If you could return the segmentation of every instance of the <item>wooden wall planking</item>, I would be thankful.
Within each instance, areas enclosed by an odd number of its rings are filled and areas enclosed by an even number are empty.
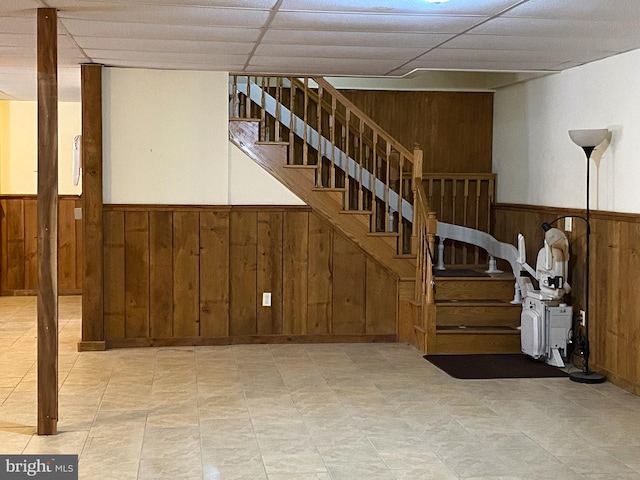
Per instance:
[[[391,341],[396,339],[397,278],[382,268],[307,207],[193,207],[104,205],[105,278],[105,339],[108,345],[122,346],[223,343],[242,341],[314,340],[323,341],[334,336],[342,342],[351,339]],[[272,292],[272,307],[262,307],[262,292]]]
[[[608,380],[636,394],[640,394],[640,350],[638,346],[640,335],[640,282],[633,281],[640,266],[640,215],[597,211],[591,211],[591,235],[590,322],[591,352],[590,367],[607,375]],[[537,251],[541,248],[543,236],[541,225],[563,215],[584,215],[584,211],[578,210],[507,204],[495,204],[494,209],[494,236],[500,240],[514,244],[518,232],[522,232],[526,238],[528,263],[534,265]],[[585,223],[578,219],[573,219],[573,232],[567,233],[570,244],[570,275],[568,280],[572,288],[568,302],[574,306],[574,312],[584,307],[584,281]],[[561,220],[553,226],[563,229],[565,221]]]
[[[229,335],[229,235],[229,211],[202,211],[200,217],[200,335],[206,337],[225,336]]]
[[[38,287],[37,273],[37,204],[35,195],[1,195],[0,200],[1,213],[0,230],[0,257],[0,295],[35,295]],[[77,294],[81,293],[83,276],[81,270],[83,259],[82,230],[82,221],[74,219],[74,208],[81,206],[78,196],[59,196],[58,246],[59,291],[61,295]]]
[[[340,90],[344,95],[409,150],[413,150],[415,143],[420,144],[424,151],[423,172],[471,173],[491,172],[492,162],[493,92],[440,92]]]

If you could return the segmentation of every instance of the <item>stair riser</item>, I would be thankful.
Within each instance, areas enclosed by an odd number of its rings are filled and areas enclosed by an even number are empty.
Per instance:
[[[514,280],[477,279],[469,280],[470,279],[440,278],[436,278],[436,286],[435,297],[436,301],[443,300],[478,300],[493,299],[507,302],[513,299],[514,293]]]
[[[520,306],[468,306],[446,305],[436,304],[436,311],[437,312],[436,321],[438,326],[456,326],[463,325],[469,327],[483,326],[506,327],[516,327],[520,325],[520,318],[521,310]]]

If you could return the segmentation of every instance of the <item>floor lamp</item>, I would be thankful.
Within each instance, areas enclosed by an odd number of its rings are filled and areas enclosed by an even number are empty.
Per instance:
[[[571,139],[575,144],[583,148],[587,160],[586,175],[586,245],[585,278],[585,303],[584,307],[585,313],[584,317],[585,337],[583,352],[584,358],[584,365],[582,371],[569,374],[571,380],[575,382],[593,384],[605,382],[605,377],[599,373],[593,372],[589,369],[590,343],[589,336],[589,325],[590,321],[589,312],[589,291],[590,269],[590,207],[589,203],[590,177],[590,161],[593,150],[606,139],[609,134],[608,129],[588,129],[584,130],[571,130],[568,132]]]

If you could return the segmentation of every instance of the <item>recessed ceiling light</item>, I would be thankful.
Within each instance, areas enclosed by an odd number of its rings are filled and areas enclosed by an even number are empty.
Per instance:
[[[425,2],[435,4],[445,3],[449,1],[450,0],[425,0]]]

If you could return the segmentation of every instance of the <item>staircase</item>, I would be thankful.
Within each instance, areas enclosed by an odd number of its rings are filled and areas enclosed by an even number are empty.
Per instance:
[[[266,77],[232,75],[229,82],[230,98],[229,139],[243,151],[384,267],[397,276],[399,283],[399,311],[408,316],[399,320],[410,328],[399,328],[399,340],[410,342],[426,353],[499,353],[519,351],[519,307],[509,303],[513,295],[514,276],[470,277],[433,277],[432,253],[438,223],[428,204],[422,180],[422,153],[418,146],[412,153],[387,134],[374,122],[322,78]]]
[[[462,270],[456,275],[456,269],[447,272],[453,276],[436,276],[435,312],[436,324],[436,338],[434,350],[429,353],[520,353],[520,333],[518,329],[520,322],[521,304],[512,304],[514,279],[511,274],[488,274],[484,276],[468,276],[468,270]],[[480,269],[477,274],[483,275]]]

